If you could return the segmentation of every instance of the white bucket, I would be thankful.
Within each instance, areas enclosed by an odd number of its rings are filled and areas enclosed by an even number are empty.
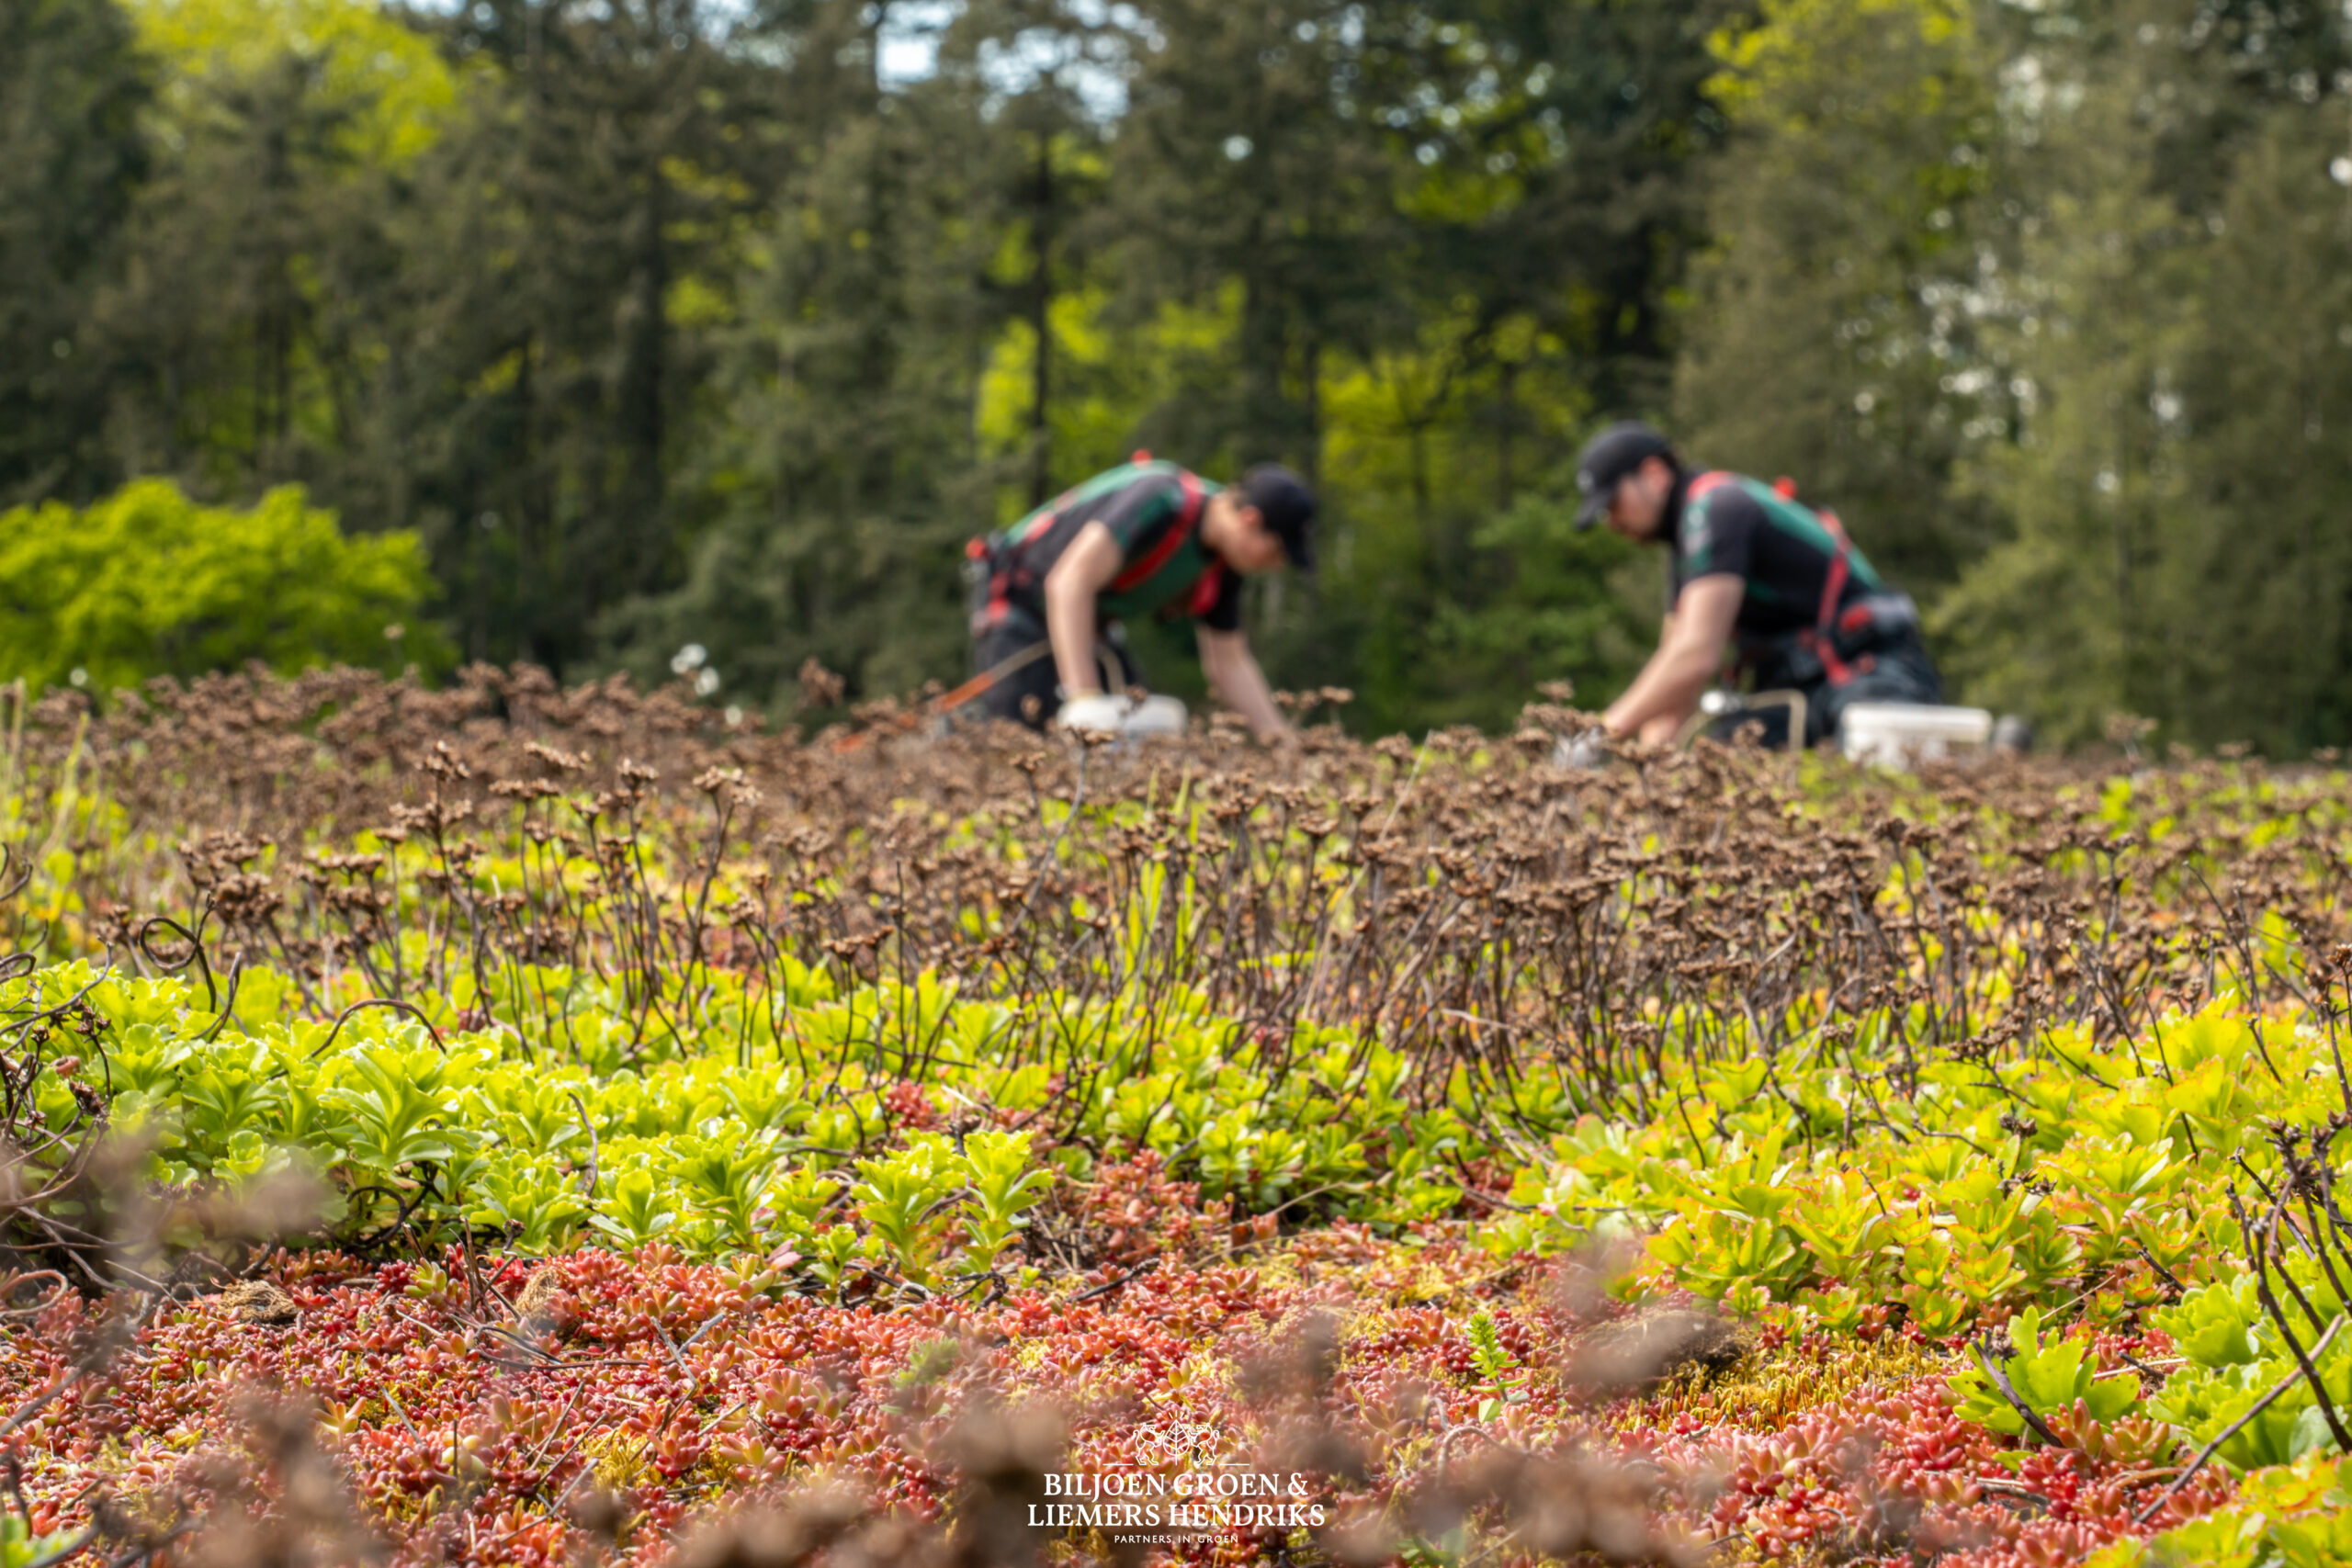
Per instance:
[[[1994,725],[1993,716],[1984,709],[1910,704],[1860,703],[1848,706],[1840,716],[1839,732],[1843,755],[1856,761],[1900,769],[1920,761],[1941,760],[1953,751],[1980,750],[1989,741]]]
[[[1187,709],[1181,700],[1166,694],[1152,694],[1145,697],[1122,715],[1120,733],[1127,737],[1184,734],[1187,721]]]

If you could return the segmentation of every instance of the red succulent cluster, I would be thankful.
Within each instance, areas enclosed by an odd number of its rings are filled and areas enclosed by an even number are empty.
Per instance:
[[[291,1324],[262,1322],[220,1295],[172,1308],[140,1329],[130,1348],[12,1434],[37,1531],[76,1527],[95,1513],[179,1525],[190,1557],[320,1505],[289,1476],[333,1472],[348,1491],[350,1520],[399,1562],[662,1562],[688,1526],[830,1476],[933,1529],[971,1515],[971,1459],[955,1445],[978,1411],[1049,1404],[1066,1425],[1061,1469],[1079,1473],[1174,1472],[1227,1455],[1309,1478],[1334,1551],[1385,1529],[1389,1546],[1448,1510],[1526,1545],[1560,1522],[1539,1494],[1577,1466],[1605,1465],[1612,1495],[1639,1498],[1650,1553],[1670,1559],[1674,1540],[1739,1540],[1765,1558],[1938,1556],[1986,1568],[2072,1561],[2106,1541],[2208,1511],[2230,1491],[2220,1474],[2202,1475],[2143,1528],[2132,1517],[2154,1495],[2150,1474],[2066,1449],[2005,1457],[2013,1441],[1959,1418],[1937,1377],[1871,1384],[1776,1422],[1724,1403],[1712,1421],[1674,1415],[1698,1374],[1663,1370],[1653,1390],[1595,1404],[1566,1373],[1605,1319],[1559,1310],[1556,1277],[1493,1278],[1475,1254],[1438,1236],[1405,1247],[1338,1227],[1218,1268],[1102,1269],[1095,1285],[1022,1292],[991,1307],[834,1305],[795,1294],[747,1267],[689,1266],[654,1247],[633,1258],[592,1251],[545,1263],[464,1257],[365,1269],[336,1255],[283,1258],[272,1274],[293,1305]],[[5,1339],[0,1397],[26,1401],[63,1377],[112,1307],[67,1294]],[[1263,1561],[1278,1544],[1262,1528],[1186,1547],[1197,1561]],[[1783,1347],[1771,1360],[1828,1367],[1842,1351],[1819,1336]]]
[[[2080,1561],[2098,1548],[2124,1536],[2143,1536],[2207,1511],[2225,1501],[2233,1488],[2217,1472],[2202,1472],[2144,1525],[2134,1520],[2171,1472],[2102,1461],[2074,1450],[2038,1449],[2018,1454],[2013,1440],[1956,1416],[1939,1378],[1925,1378],[1893,1390],[1866,1393],[1802,1416],[1779,1432],[1733,1438],[1719,1495],[1708,1517],[1719,1534],[1744,1536],[1767,1558],[1833,1557],[1908,1563],[1925,1558],[1974,1568],[2036,1568]]]

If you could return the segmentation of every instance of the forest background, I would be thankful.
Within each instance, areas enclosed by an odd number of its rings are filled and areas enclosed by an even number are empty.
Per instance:
[[[1647,414],[1704,464],[1797,479],[1928,611],[1956,696],[2034,716],[2062,743],[2143,714],[2170,739],[2295,753],[2352,740],[2352,6],[2213,0],[0,0],[0,654],[14,673],[106,686],[235,660],[537,660],[572,679],[619,668],[654,678],[695,643],[708,700],[789,715],[808,658],[844,674],[849,703],[963,675],[962,543],[1140,446],[1220,477],[1262,458],[1294,463],[1325,493],[1321,571],[1254,590],[1250,627],[1277,685],[1351,687],[1359,729],[1505,724],[1541,682],[1571,678],[1592,706],[1636,667],[1661,610],[1658,559],[1568,527],[1575,448],[1607,418]],[[1154,684],[1197,694],[1186,637],[1138,629]]]

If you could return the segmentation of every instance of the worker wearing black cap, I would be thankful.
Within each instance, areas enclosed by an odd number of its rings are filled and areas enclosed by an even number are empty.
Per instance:
[[[1048,718],[1076,728],[1116,728],[1119,704],[1104,695],[1097,641],[1118,618],[1152,614],[1193,617],[1208,683],[1264,739],[1288,733],[1240,626],[1242,579],[1291,566],[1312,569],[1315,497],[1296,473],[1277,465],[1261,465],[1227,487],[1139,452],[1132,464],[1097,475],[988,539],[972,541],[974,663],[985,677],[994,672],[982,698],[989,714],[1042,728]],[[1108,645],[1130,684],[1135,676],[1122,642]]]
[[[1939,703],[1941,686],[1923,644],[1913,601],[1889,588],[1830,512],[1798,504],[1789,480],[1771,485],[1727,471],[1691,472],[1655,428],[1628,422],[1606,429],[1587,446],[1578,461],[1578,529],[1600,521],[1625,538],[1665,544],[1669,549],[1668,606],[1660,644],[1634,682],[1602,716],[1610,734],[1657,740],[1672,739],[1719,671],[1727,645],[1735,648],[1756,689],[1804,692],[1807,744],[1835,733],[1843,710],[1855,701]]]

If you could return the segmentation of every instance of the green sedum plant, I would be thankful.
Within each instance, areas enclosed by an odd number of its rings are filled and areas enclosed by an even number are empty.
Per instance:
[[[2086,1335],[2045,1338],[2041,1309],[2031,1306],[2007,1322],[2008,1352],[1997,1361],[2018,1400],[2043,1422],[2074,1414],[2078,1404],[2089,1419],[2106,1423],[2121,1419],[2140,1401],[2140,1382],[2130,1376],[2101,1378]],[[1959,1415],[1996,1431],[2021,1438],[2029,1430],[2026,1417],[1981,1369],[1972,1368],[1947,1381]]]
[[[1148,1149],[1211,1200],[1355,1216],[1393,1231],[1456,1204],[1462,1189],[1442,1160],[1478,1143],[1464,1111],[1407,1100],[1405,1058],[1341,1031],[1303,1029],[1287,1043],[1253,1038],[1193,1003],[1143,1017],[1102,1002],[969,1003],[931,979],[842,993],[810,971],[791,1010],[776,1015],[721,972],[693,1002],[699,1028],[674,1032],[650,1049],[623,1049],[625,1014],[642,1004],[619,985],[561,968],[505,972],[425,1003],[422,1016],[363,1008],[334,1028],[301,1014],[300,995],[261,967],[243,971],[232,1007],[181,976],[142,980],[70,964],[0,984],[0,999],[28,1005],[85,991],[107,1025],[83,1081],[102,1082],[112,1124],[150,1140],[154,1176],[181,1190],[249,1182],[298,1163],[327,1178],[325,1236],[349,1245],[405,1226],[422,1241],[468,1226],[526,1253],[553,1254],[592,1239],[633,1251],[661,1243],[692,1258],[785,1256],[824,1292],[839,1295],[866,1272],[955,1292],[1018,1275],[1017,1247],[1062,1172],[1083,1175],[1096,1149],[1115,1156]],[[907,1039],[922,1032],[958,1043],[953,1058],[926,1069],[933,1089],[985,1114],[956,1134],[908,1126],[889,1105]],[[525,1032],[525,999],[560,989],[571,998],[562,1037]],[[1064,1100],[1050,1158],[1031,1129],[1055,1078],[1098,1086]],[[75,1115],[70,1086],[46,1074],[34,1089],[49,1114]],[[1035,1059],[1005,1062],[1008,1043]]]

